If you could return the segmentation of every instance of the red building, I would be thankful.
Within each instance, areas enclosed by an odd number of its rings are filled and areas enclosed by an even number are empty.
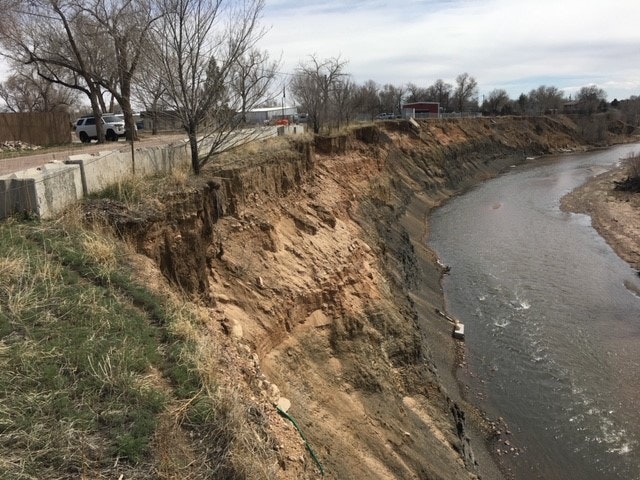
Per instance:
[[[412,103],[407,103],[402,106],[402,112],[404,118],[409,117],[422,118],[435,117],[435,118],[439,117],[440,109],[439,102],[416,102]]]

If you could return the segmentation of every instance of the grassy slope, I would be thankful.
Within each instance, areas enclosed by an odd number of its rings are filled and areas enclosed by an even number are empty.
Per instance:
[[[166,297],[159,297],[135,281],[126,261],[126,247],[107,236],[61,222],[54,224],[8,221],[0,226],[0,392],[0,478],[117,478],[120,473],[126,478],[198,478],[217,472],[219,478],[242,478],[242,467],[233,459],[243,455],[234,444],[245,421],[235,407],[235,402],[216,389],[215,380],[204,381],[195,354],[197,317]]]

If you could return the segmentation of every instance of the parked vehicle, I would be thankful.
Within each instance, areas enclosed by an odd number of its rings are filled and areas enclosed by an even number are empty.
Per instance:
[[[95,120],[95,116],[84,116],[77,119],[75,126],[76,130],[76,134],[81,142],[88,143],[92,140],[98,138]],[[116,141],[121,137],[125,136],[124,120],[122,120],[113,115],[105,114],[102,118],[105,134],[106,141]]]
[[[381,113],[376,116],[376,119],[380,120],[393,119],[395,118],[395,115],[392,113]]]
[[[134,128],[136,131],[139,130],[144,129],[144,124],[139,113],[135,113],[133,114],[134,120]],[[122,114],[116,114],[112,115],[115,116],[119,121],[124,122],[124,115]]]

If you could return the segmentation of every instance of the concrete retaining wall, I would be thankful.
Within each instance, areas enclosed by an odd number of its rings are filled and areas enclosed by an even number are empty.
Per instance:
[[[147,176],[158,173],[168,173],[177,168],[189,167],[190,163],[190,149],[184,141],[176,145],[168,145],[134,150],[133,157],[131,150],[102,151],[96,154],[73,155],[63,162],[56,161],[39,167],[0,176],[0,219],[17,214],[33,214],[43,219],[52,218],[69,206],[89,194],[101,191],[132,176],[135,168],[135,175]]]
[[[17,214],[33,214],[43,218],[50,218],[83,197],[82,177],[80,167],[76,165],[69,165],[56,162],[39,167],[14,173],[0,177],[0,219]]]
[[[96,154],[71,155],[64,163],[78,165],[81,171],[83,191],[85,195],[102,191],[109,186],[117,183],[133,175],[149,176],[158,173],[168,173],[177,168],[188,167],[190,163],[190,152],[187,144],[183,142],[177,145],[168,145],[134,150],[133,155],[131,151],[102,151]]]
[[[125,149],[110,151],[103,151],[96,154],[71,155],[63,164],[57,161],[40,167],[0,176],[0,219],[20,213],[34,214],[43,219],[52,218],[88,194],[95,193],[124,180],[133,175],[146,176],[161,173],[168,173],[177,168],[188,168],[191,164],[191,154],[187,140],[172,144],[135,150]],[[279,132],[274,126],[262,129],[250,129],[233,132],[218,148],[222,150],[253,141],[260,140],[283,134],[283,128]],[[293,128],[288,127],[286,134],[304,134],[304,127]],[[211,140],[204,139],[200,145],[200,150],[204,151],[211,146]]]

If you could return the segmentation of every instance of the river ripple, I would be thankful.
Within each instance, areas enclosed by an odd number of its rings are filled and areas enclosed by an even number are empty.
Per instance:
[[[431,215],[429,244],[452,270],[443,282],[448,311],[465,323],[467,372],[460,370],[461,380],[470,386],[470,397],[491,415],[504,417],[512,432],[507,449],[503,444],[492,447],[509,451],[511,446],[522,450],[518,457],[510,453],[502,457],[518,479],[640,479],[640,298],[624,285],[640,286],[640,279],[630,267],[617,256],[591,226],[589,216],[560,212],[559,199],[594,175],[614,165],[630,151],[640,150],[638,145],[626,145],[603,151],[547,158],[530,162],[451,200]]]

